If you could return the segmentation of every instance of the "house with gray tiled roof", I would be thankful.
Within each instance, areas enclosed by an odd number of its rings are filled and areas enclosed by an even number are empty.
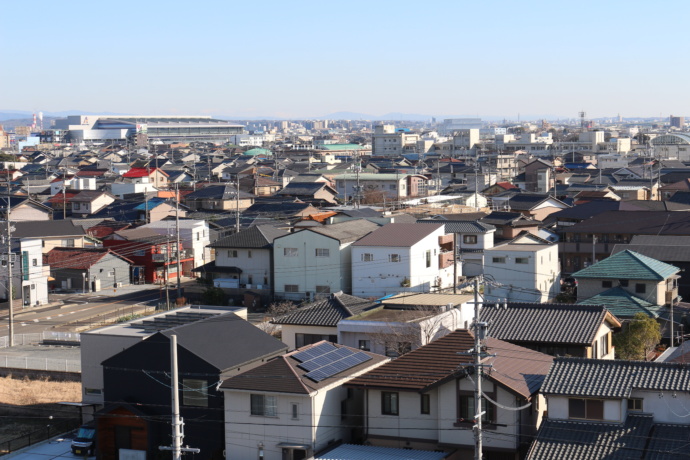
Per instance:
[[[219,386],[224,395],[225,411],[225,434],[226,450],[233,458],[274,460],[314,458],[315,454],[327,447],[333,447],[339,442],[352,442],[361,436],[361,404],[363,393],[346,389],[344,383],[366,372],[374,371],[388,361],[387,357],[323,341],[296,350],[268,361],[260,366],[226,380]]]
[[[289,234],[285,230],[269,225],[258,225],[220,239],[209,245],[215,252],[216,259],[192,270],[200,275],[218,287],[232,289],[249,289],[263,291],[271,293],[274,287],[273,278],[273,242],[275,238]]]
[[[603,305],[581,305],[550,303],[520,303],[514,302],[503,304],[485,304],[480,313],[480,320],[490,324],[490,336],[521,346],[554,356],[563,356],[586,357],[602,359],[614,359],[614,349],[612,343],[613,330],[621,327],[620,321]]]
[[[547,400],[548,416],[543,422],[527,457],[530,460],[565,458],[582,459],[673,459],[687,458],[687,444],[690,437],[690,391],[690,364],[629,361],[618,361],[572,358],[556,358],[540,390]]]
[[[588,267],[573,273],[573,277],[578,281],[577,301],[582,301],[603,293],[603,292],[615,287],[619,287],[631,294],[653,305],[667,305],[677,301],[677,284],[679,268],[633,251],[627,250],[617,253]]]
[[[337,326],[340,321],[358,314],[364,311],[379,306],[374,301],[349,295],[342,292],[335,292],[287,314],[274,319],[272,323],[281,325],[281,340],[288,345],[289,349],[299,348],[323,340],[327,340],[331,342],[338,342],[338,331]]]
[[[471,364],[473,357],[467,351],[474,347],[474,340],[470,330],[458,329],[346,383],[347,387],[364,392],[366,407],[364,420],[366,441],[374,446],[405,447],[446,452],[449,458],[472,458],[474,451],[474,427],[475,412],[473,392],[475,379]],[[491,370],[482,374],[482,387],[484,396],[482,400],[484,437],[483,452],[486,458],[517,458],[522,444],[530,442],[543,416],[544,402],[539,390],[554,358],[550,356],[490,337],[481,349],[491,356],[484,358],[483,364],[491,364]]]

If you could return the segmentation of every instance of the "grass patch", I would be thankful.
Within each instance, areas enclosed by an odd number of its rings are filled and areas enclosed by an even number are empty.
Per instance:
[[[0,377],[0,404],[4,404],[16,406],[20,406],[40,404],[47,404],[61,402],[77,402],[81,401],[81,384],[78,382],[58,381],[54,381],[47,379],[31,380],[27,378],[17,379],[9,377]]]

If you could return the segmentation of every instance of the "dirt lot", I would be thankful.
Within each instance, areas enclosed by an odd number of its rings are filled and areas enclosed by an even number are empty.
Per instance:
[[[76,402],[81,400],[81,385],[77,382],[61,382],[44,379],[40,380],[16,379],[9,377],[0,377],[0,443],[30,433],[46,429],[49,425],[56,427],[69,420],[73,420],[79,416],[78,409],[71,407],[67,407],[55,404],[59,402]]]

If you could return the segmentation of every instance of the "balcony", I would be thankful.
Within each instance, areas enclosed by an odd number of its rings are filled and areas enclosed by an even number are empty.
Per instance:
[[[448,268],[446,267],[452,266],[453,262],[453,254],[452,250],[447,252],[442,252],[438,255],[439,269]]]
[[[165,262],[174,263],[177,261],[177,252],[172,252],[170,255],[157,253],[152,254],[152,261],[158,263],[167,263]],[[179,252],[180,260],[184,260],[186,259],[193,258],[193,253],[189,250],[183,250]]]

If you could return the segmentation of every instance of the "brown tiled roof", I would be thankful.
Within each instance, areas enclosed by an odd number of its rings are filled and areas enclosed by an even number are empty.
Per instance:
[[[438,229],[444,227],[443,223],[425,225],[414,223],[390,223],[374,231],[353,244],[353,246],[375,246],[398,247],[407,247],[412,246]]]
[[[321,341],[316,344],[305,346],[290,353],[276,358],[260,366],[228,379],[221,385],[221,389],[247,390],[261,392],[272,392],[285,393],[308,394],[332,385],[336,381],[346,379],[350,376],[386,362],[389,358],[377,354],[366,352],[372,359],[337,374],[330,378],[325,379],[317,383],[306,377],[307,372],[297,366],[301,363],[293,358],[294,354],[325,342]],[[338,348],[348,348],[354,352],[360,352],[360,350],[336,344],[332,344]]]
[[[89,268],[98,262],[107,255],[111,254],[131,264],[133,262],[115,252],[105,248],[68,248],[56,247],[44,255],[44,263],[64,269],[74,269],[83,270]]]
[[[348,382],[346,386],[414,391],[423,392],[455,378],[462,378],[471,366],[462,365],[472,362],[472,356],[457,354],[470,350],[474,345],[473,335],[467,330],[457,330]],[[497,356],[486,358],[484,362],[494,365],[484,376],[527,399],[539,389],[552,363],[553,357],[496,339],[488,338],[486,342],[486,352]]]

